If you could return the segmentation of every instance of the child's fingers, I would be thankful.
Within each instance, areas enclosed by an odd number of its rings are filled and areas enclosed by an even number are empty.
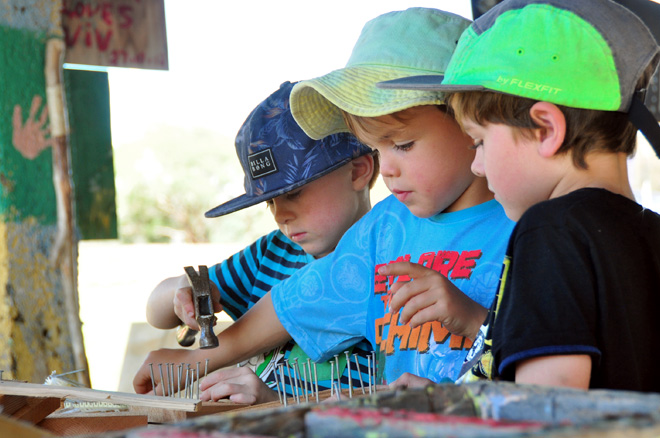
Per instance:
[[[396,277],[412,278],[414,276],[410,274],[415,272],[416,266],[421,266],[408,262],[398,262],[382,266],[378,269],[378,273],[381,275]],[[403,281],[397,278],[392,286],[390,287],[387,306],[395,313],[404,305],[407,300],[407,294],[400,292],[403,287],[407,285],[410,281]],[[396,299],[394,297],[398,295],[400,296]]]
[[[393,382],[389,384],[389,389],[394,389],[401,388],[403,389],[408,388],[419,387],[423,387],[434,384],[434,382],[426,378],[421,377],[405,372],[398,378]]]
[[[389,304],[390,312],[395,313],[399,312],[400,309],[405,306],[408,301],[415,295],[415,290],[414,290],[417,285],[410,282],[401,282],[396,283],[390,290]]]
[[[177,289],[173,300],[174,312],[180,320],[194,330],[200,330],[196,320],[195,311],[192,295],[192,287],[184,287]]]
[[[222,399],[227,398],[237,391],[234,388],[235,385],[230,384],[221,382],[219,382],[207,389],[199,396],[203,400],[209,400],[216,401]]]
[[[223,308],[220,302],[221,298],[221,295],[219,290],[215,283],[211,282],[210,284],[211,288],[211,300],[213,304],[213,309],[214,313],[217,313],[223,310]]]
[[[221,370],[213,373],[206,378],[200,386],[204,391],[200,396],[204,400],[217,400],[228,397],[232,402],[246,404],[254,404],[258,400],[259,392],[264,385],[254,373],[251,369],[234,367]],[[266,391],[271,391],[267,387]]]
[[[393,285],[393,287],[389,290],[392,295],[390,306],[391,312],[397,312],[402,308],[406,308],[410,305],[410,301],[414,299],[419,295],[425,293],[429,288],[429,283],[427,277],[423,276],[414,279],[414,281],[399,281]]]
[[[428,269],[420,265],[409,262],[397,262],[393,263],[379,267],[378,272],[380,275],[393,276],[402,276],[407,275],[414,279],[415,275],[422,272],[419,268],[424,269]]]
[[[400,320],[404,320],[413,328],[417,327],[427,322],[438,321],[442,322],[443,316],[438,313],[435,306],[435,301],[431,300],[420,300],[420,301],[413,303],[413,301],[409,302],[403,309]],[[419,297],[425,298],[424,293]]]
[[[431,308],[437,301],[429,290],[428,285],[422,279],[411,283],[411,289],[406,290],[406,301],[400,306],[402,307],[399,321],[403,324],[410,324],[413,328],[424,322],[438,319],[434,317],[429,318],[427,309]],[[423,314],[420,312],[426,312]]]
[[[230,380],[238,378],[246,374],[246,370],[253,373],[253,371],[248,368],[238,367],[229,367],[214,371],[203,378],[200,384],[200,389],[204,390],[213,386],[221,382]]]
[[[239,392],[233,394],[229,397],[230,401],[234,403],[251,405],[257,402],[257,398],[255,395],[250,393]]]

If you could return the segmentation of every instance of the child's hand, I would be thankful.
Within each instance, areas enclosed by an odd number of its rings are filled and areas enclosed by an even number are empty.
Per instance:
[[[250,368],[244,367],[232,367],[218,370],[210,374],[202,380],[200,387],[201,392],[200,397],[204,401],[209,400],[216,401],[223,398],[227,398],[234,403],[249,404],[258,404],[273,401],[277,401],[279,398],[276,392],[268,387]]]
[[[196,319],[195,308],[193,300],[193,291],[186,278],[183,275],[180,280],[179,287],[174,293],[173,304],[174,312],[181,322],[191,328],[191,329],[199,331],[200,329]],[[214,314],[222,311],[222,307],[219,302],[220,298],[219,292],[215,284],[211,282],[211,290]]]
[[[136,374],[133,381],[134,390],[138,394],[153,394],[153,390],[151,378],[151,368],[153,367],[154,380],[156,385],[156,395],[162,395],[163,388],[162,387],[158,364],[163,364],[163,369],[167,363],[174,363],[179,364],[181,363],[195,365],[199,361],[203,361],[206,359],[199,357],[201,350],[165,349],[161,349],[150,352]]]
[[[193,292],[191,286],[186,286],[176,289],[173,300],[173,306],[174,312],[181,322],[191,328],[191,329],[199,331],[200,328],[196,320],[195,309],[193,301]]]
[[[418,264],[407,262],[398,262],[380,267],[378,271],[379,275],[394,276],[409,276],[413,281],[397,281],[390,290],[392,297],[390,303],[391,312],[396,313],[402,308],[400,319],[401,324],[409,324],[413,328],[430,321],[439,321],[453,334],[464,336],[474,340],[487,315],[487,310],[467,296],[445,277],[436,271]]]
[[[401,376],[391,383],[389,385],[389,389],[400,389],[420,387],[425,387],[429,385],[433,385],[435,383],[429,379],[405,372]]]

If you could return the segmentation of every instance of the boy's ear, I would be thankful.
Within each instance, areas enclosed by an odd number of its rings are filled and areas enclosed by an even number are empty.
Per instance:
[[[536,139],[539,143],[538,148],[539,154],[544,157],[548,158],[556,154],[557,151],[563,144],[566,132],[566,122],[565,117],[561,110],[555,105],[551,103],[542,101],[536,103],[531,107],[530,112],[531,118],[540,128],[535,130]]]
[[[372,154],[367,154],[352,160],[352,176],[353,186],[356,191],[361,190],[369,186],[374,170],[374,159]]]

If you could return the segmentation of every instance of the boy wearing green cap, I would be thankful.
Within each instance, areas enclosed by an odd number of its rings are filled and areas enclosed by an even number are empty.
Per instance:
[[[462,17],[434,9],[413,8],[379,16],[365,25],[346,67],[316,79],[298,82],[291,93],[291,112],[309,137],[322,138],[329,134],[349,131],[344,114],[353,114],[373,123],[375,129],[366,128],[364,137],[379,153],[382,177],[393,195],[378,204],[347,231],[331,254],[308,265],[277,285],[238,321],[219,335],[220,345],[226,345],[211,359],[213,367],[224,366],[256,352],[257,347],[265,348],[291,338],[314,360],[325,360],[366,338],[382,355],[379,364],[386,381],[392,381],[405,372],[412,372],[438,381],[456,378],[472,341],[467,337],[450,334],[451,320],[409,324],[387,308],[395,286],[395,278],[378,272],[389,264],[407,265],[444,285],[449,303],[459,302],[471,310],[465,313],[480,325],[494,296],[506,242],[513,225],[488,189],[485,179],[472,174],[470,167],[475,152],[469,149],[470,141],[443,105],[442,93],[378,90],[376,82],[408,75],[444,71],[460,35],[470,22]],[[133,382],[136,389],[143,385],[147,375],[144,367]],[[213,391],[213,376],[201,383],[206,395]],[[429,49],[442,53],[441,58],[431,60],[424,56]]]
[[[656,151],[660,152],[660,128],[642,102],[644,92],[660,58],[660,48],[642,21],[621,5],[607,0],[556,0],[534,1],[506,0],[475,21],[463,35],[444,77],[424,76],[393,81],[380,86],[454,92],[449,101],[466,132],[473,138],[477,153],[471,169],[478,175],[484,175],[510,218],[518,222],[508,245],[498,295],[465,365],[465,382],[477,377],[547,385],[660,392],[660,375],[654,367],[660,358],[656,342],[657,310],[660,306],[660,216],[636,203],[628,180],[626,159],[634,152],[637,129],[641,129]]]

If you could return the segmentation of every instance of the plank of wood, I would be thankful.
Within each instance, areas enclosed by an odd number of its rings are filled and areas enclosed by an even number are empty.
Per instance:
[[[34,426],[22,421],[17,420],[7,416],[0,415],[0,436],[5,437],[37,438],[48,438],[57,436],[50,432]]]
[[[142,415],[128,415],[125,413],[104,412],[104,413],[83,414],[79,416],[59,417],[50,417],[41,421],[38,426],[59,436],[82,435],[96,434],[129,429],[139,427],[145,427],[149,424],[147,417]]]
[[[45,385],[1,380],[0,383],[0,394],[7,395],[16,395],[38,397],[56,397],[87,401],[109,402],[131,406],[141,406],[158,408],[179,410],[187,412],[194,412],[198,410],[202,402],[194,399],[175,398],[147,395],[135,394],[96,390],[88,388]]]
[[[198,411],[192,412],[185,412],[184,414],[186,418],[192,418],[201,416],[221,413],[235,410],[244,408],[250,405],[229,402],[229,400],[219,400],[221,401],[213,402],[207,401],[202,403]]]
[[[228,400],[221,400],[217,402],[202,402],[197,411],[192,412],[188,411],[165,409],[158,409],[150,407],[136,406],[129,407],[129,413],[147,416],[150,424],[162,424],[179,422],[191,418],[221,413],[243,408],[249,405],[232,403]]]
[[[60,407],[61,403],[61,399],[57,397],[33,397],[13,395],[0,395],[0,404],[2,407],[2,413],[12,417],[17,420],[21,420],[35,424],[42,420]]]
[[[250,411],[282,407],[285,405],[279,401],[273,401],[260,404],[250,405],[237,405],[234,409],[238,411]],[[333,396],[331,396],[331,390],[330,389],[319,392],[319,404],[327,400],[329,403],[338,400]],[[305,404],[304,397],[300,397],[300,403],[296,402],[295,398],[291,397],[287,399],[287,406]],[[349,400],[349,390],[345,388],[342,391],[341,401]],[[368,393],[364,395],[358,390],[356,392],[354,388],[353,393],[353,398],[357,399],[357,398],[369,396]],[[315,396],[310,395],[308,399],[309,403],[314,404],[316,403]]]

